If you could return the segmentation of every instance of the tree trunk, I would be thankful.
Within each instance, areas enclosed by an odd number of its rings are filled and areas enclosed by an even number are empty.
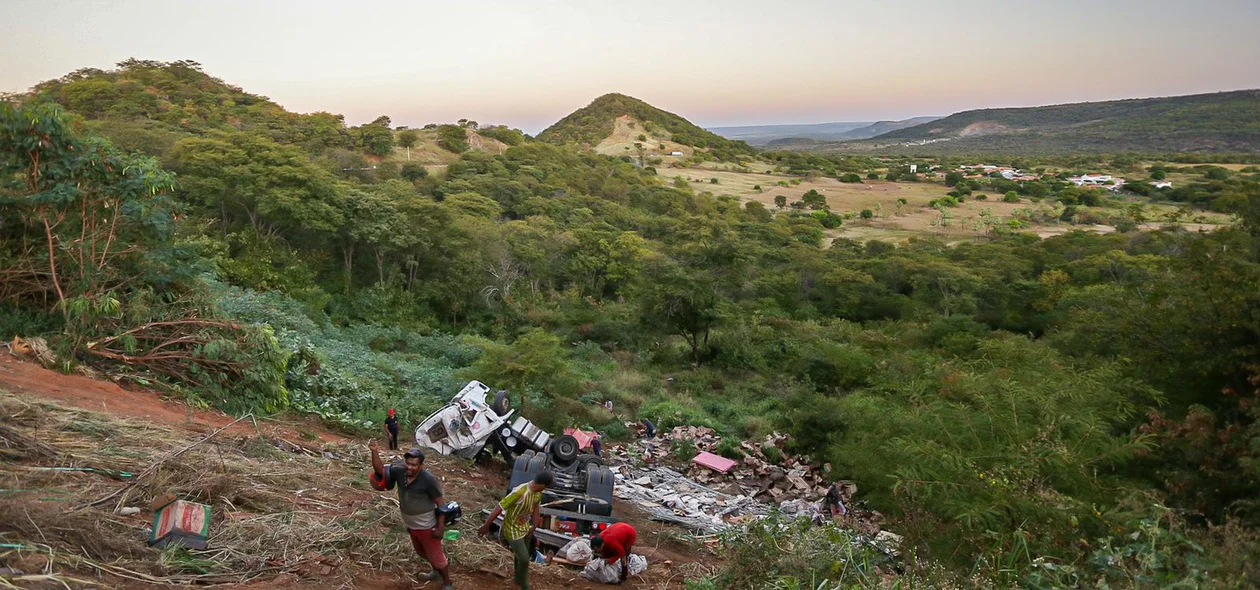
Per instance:
[[[384,253],[380,247],[374,247],[373,250],[378,272],[378,283],[384,283],[384,273],[383,269],[384,265]]]
[[[352,270],[355,245],[351,243],[343,246],[343,259],[345,276],[344,279],[344,291],[347,296],[351,294],[352,280]]]

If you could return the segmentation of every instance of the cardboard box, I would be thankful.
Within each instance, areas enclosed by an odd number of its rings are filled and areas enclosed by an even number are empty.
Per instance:
[[[212,508],[208,505],[177,500],[158,509],[154,517],[153,529],[149,542],[150,546],[165,547],[171,544],[179,544],[190,548],[202,550],[206,549]]]

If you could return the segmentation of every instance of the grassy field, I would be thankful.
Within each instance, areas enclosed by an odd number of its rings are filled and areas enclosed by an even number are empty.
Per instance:
[[[958,206],[941,210],[928,206],[931,201],[944,196],[950,189],[938,182],[897,183],[880,180],[865,180],[861,183],[843,183],[833,178],[802,179],[773,172],[773,166],[763,162],[752,162],[746,168],[754,172],[733,171],[730,164],[707,162],[690,168],[660,168],[659,173],[667,179],[682,178],[697,192],[709,192],[716,196],[732,196],[744,201],[760,202],[773,212],[778,210],[774,200],[779,194],[787,197],[787,203],[798,202],[807,191],[816,190],[825,197],[831,211],[847,217],[843,227],[826,231],[827,243],[838,238],[903,242],[915,236],[935,236],[950,242],[985,238],[993,228],[1030,232],[1046,237],[1078,230],[1105,233],[1116,231],[1113,226],[1101,224],[1076,224],[1056,221],[1064,207],[1047,199],[1037,203],[1024,199],[1017,203],[1003,203],[996,194],[986,194],[987,200],[978,200],[974,196]],[[1117,214],[1131,202],[1142,203],[1149,222],[1144,229],[1157,229],[1163,216],[1178,209],[1177,203],[1152,203],[1146,199],[1112,198],[1102,207],[1077,209],[1094,215]],[[1209,230],[1229,222],[1229,217],[1221,214],[1196,212],[1193,218],[1177,224],[1191,231]],[[862,220],[860,211],[870,209],[874,217]],[[1013,217],[1021,220],[1017,229],[1010,224]]]
[[[435,129],[415,129],[418,136],[416,144],[409,149],[410,157],[407,149],[396,146],[393,153],[386,159],[402,164],[409,161],[424,165],[432,173],[444,170],[446,166],[458,160],[460,155],[438,146],[439,132]],[[470,150],[487,152],[493,154],[501,154],[509,147],[502,142],[495,139],[481,136],[471,129],[466,129],[466,135]]]

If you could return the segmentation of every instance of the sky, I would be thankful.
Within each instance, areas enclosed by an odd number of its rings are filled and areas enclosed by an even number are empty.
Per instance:
[[[344,114],[353,125],[387,114],[397,126],[464,119],[512,125],[532,134],[608,91],[632,95],[705,126],[869,121],[946,114],[969,109],[1199,93],[1260,87],[1260,0],[943,0],[622,1],[618,0],[417,0],[390,2],[227,0],[0,0],[0,92],[15,92],[82,67],[108,68],[123,59],[194,60],[208,73],[299,112],[327,111]]]

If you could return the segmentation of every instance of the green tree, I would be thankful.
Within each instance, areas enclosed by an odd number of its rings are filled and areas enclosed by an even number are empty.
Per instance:
[[[787,197],[784,195],[776,195],[774,198],[774,202],[777,208],[782,209],[787,206]]]
[[[411,161],[410,148],[414,146],[418,140],[418,133],[414,130],[408,129],[399,133],[397,137],[397,144],[401,147],[405,147],[408,161]]]
[[[478,379],[515,392],[518,396],[520,408],[527,407],[527,392],[533,390],[553,397],[566,392],[573,378],[567,361],[569,356],[558,337],[539,329],[531,329],[508,346],[496,345],[488,346],[475,365],[473,373]]]
[[[429,176],[427,168],[423,165],[411,162],[403,163],[399,173],[400,177],[414,183]]]
[[[359,146],[369,153],[378,156],[386,156],[391,153],[395,144],[394,134],[389,127],[389,117],[382,116],[373,122],[356,128]]]
[[[458,154],[466,151],[470,148],[467,138],[467,133],[464,128],[456,125],[442,125],[438,127],[439,136],[438,145],[444,149]]]
[[[956,186],[956,185],[964,180],[964,176],[961,172],[951,171],[946,173],[944,181],[945,186],[950,187]]]

